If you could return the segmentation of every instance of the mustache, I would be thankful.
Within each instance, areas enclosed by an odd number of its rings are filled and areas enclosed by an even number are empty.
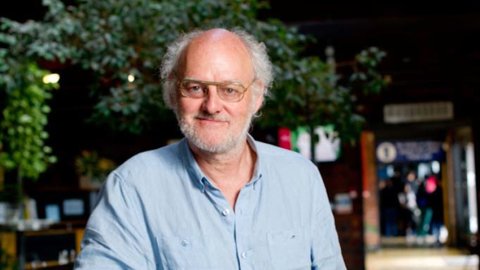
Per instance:
[[[201,112],[194,116],[195,119],[202,119],[216,121],[228,121],[230,120],[228,116],[223,115],[211,114],[203,112]]]

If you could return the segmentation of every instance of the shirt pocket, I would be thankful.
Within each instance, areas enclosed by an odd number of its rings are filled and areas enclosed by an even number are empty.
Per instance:
[[[188,270],[192,269],[199,270],[210,270],[221,269],[221,267],[215,264],[211,257],[213,254],[209,254],[202,242],[202,240],[189,236],[178,236],[173,235],[167,236],[156,237],[156,241],[161,262],[156,262],[161,265],[160,269],[164,269],[168,270],[172,269],[179,270]]]
[[[311,269],[310,251],[310,247],[303,232],[299,230],[284,230],[286,231],[271,232],[267,234],[269,252],[272,265],[275,270],[287,270]]]

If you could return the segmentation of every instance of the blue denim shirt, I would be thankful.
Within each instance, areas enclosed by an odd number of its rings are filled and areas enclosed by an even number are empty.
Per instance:
[[[214,270],[255,269],[263,270],[302,269],[345,269],[334,221],[326,191],[318,170],[312,163],[296,153],[255,141],[249,136],[249,143],[258,155],[253,177],[249,183],[241,189],[233,211],[219,189],[202,173],[191,152],[185,139],[178,143],[136,155],[112,172],[102,190],[100,199],[89,219],[82,244],[82,248],[75,265],[75,269],[196,269]]]

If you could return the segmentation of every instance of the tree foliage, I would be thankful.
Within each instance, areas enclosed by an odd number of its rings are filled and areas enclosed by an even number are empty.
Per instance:
[[[55,84],[45,84],[41,81],[46,73],[26,54],[24,41],[19,41],[17,36],[0,34],[0,39],[5,44],[10,46],[6,48],[0,48],[0,90],[0,98],[1,119],[0,124],[0,165],[8,170],[15,169],[19,179],[24,177],[35,179],[46,170],[48,164],[55,162],[55,158],[52,154],[52,149],[44,143],[49,136],[45,129],[48,121],[47,116],[50,111],[47,100],[51,98],[50,90],[59,86]]]
[[[269,7],[261,0],[231,0],[225,1],[203,0],[186,1],[180,0],[159,1],[151,0],[82,0],[71,6],[67,6],[59,0],[42,0],[48,9],[43,20],[20,23],[4,18],[0,21],[1,32],[0,41],[4,48],[4,66],[8,69],[11,62],[53,61],[68,65],[78,65],[94,74],[94,79],[84,93],[95,96],[97,102],[92,118],[95,122],[112,128],[137,133],[156,125],[172,115],[166,111],[161,96],[161,85],[159,81],[158,68],[166,46],[180,34],[198,28],[221,27],[231,28],[239,27],[251,33],[266,44],[273,62],[276,81],[271,96],[263,110],[263,116],[257,120],[264,127],[334,124],[342,137],[349,140],[356,138],[363,120],[354,110],[355,100],[354,89],[363,89],[372,92],[379,92],[385,85],[383,78],[376,70],[383,56],[382,51],[362,53],[355,60],[361,69],[356,70],[350,85],[339,84],[339,77],[328,63],[317,57],[302,57],[303,49],[312,39],[275,19],[258,20],[258,11]],[[9,86],[4,89],[25,89],[21,79],[2,78],[0,84]],[[14,93],[7,90],[8,97]]]

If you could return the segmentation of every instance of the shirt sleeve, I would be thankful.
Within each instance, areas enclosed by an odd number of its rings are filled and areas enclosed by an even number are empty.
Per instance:
[[[82,270],[87,269],[153,269],[155,268],[151,254],[151,246],[146,229],[141,217],[140,202],[135,194],[135,189],[114,172],[110,175],[105,184],[100,195],[100,199],[89,219],[82,242],[81,251],[75,263],[74,269]]]
[[[311,248],[312,270],[316,270],[320,269],[325,270],[341,270],[346,268],[341,251],[333,215],[323,181],[317,169],[316,171],[316,185],[314,188],[314,201],[317,206],[312,221],[312,244]]]

